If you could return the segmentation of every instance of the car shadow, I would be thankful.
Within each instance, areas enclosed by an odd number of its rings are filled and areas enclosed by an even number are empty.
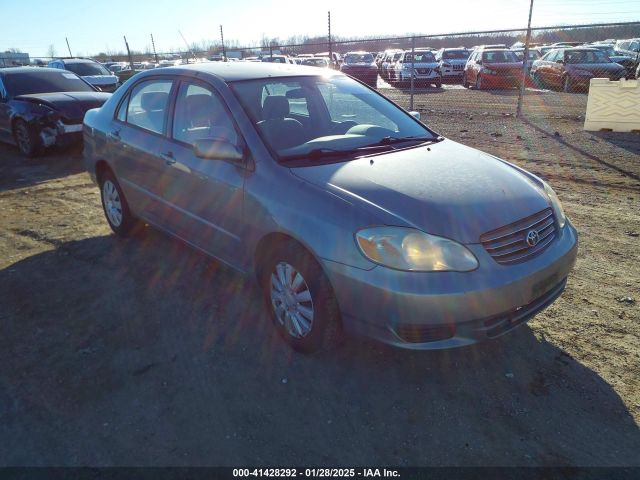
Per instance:
[[[19,151],[17,147],[8,144],[0,143],[0,181],[0,191],[4,191],[31,186],[49,180],[69,176],[84,171],[84,166],[82,154],[82,147],[77,145],[65,148],[54,147],[46,150],[44,154],[35,158],[25,158]]]
[[[621,174],[630,178],[640,181],[640,175],[622,168],[573,144],[566,140],[561,136],[555,134],[556,132],[544,128],[531,119],[523,118],[523,122],[546,137],[553,140],[562,145],[598,163],[616,171]],[[600,135],[596,132],[591,132],[594,136],[604,135],[600,138],[612,139],[613,138],[623,139],[621,138],[629,139],[631,134],[611,135],[612,132],[599,132]],[[633,146],[635,142],[635,148],[637,148],[639,142],[625,141],[624,145]],[[628,149],[634,153],[637,153],[637,150]],[[612,141],[611,143],[616,143]]]
[[[393,349],[364,339],[347,339],[338,349],[313,355],[294,354],[274,333],[255,283],[147,227],[131,239],[102,236],[60,244],[57,248],[23,259],[0,271],[0,412],[2,419],[0,463],[4,465],[248,465],[450,465],[601,466],[640,465],[640,431],[624,402],[603,378],[555,344],[536,336],[526,325],[495,341],[457,350],[424,352]]]

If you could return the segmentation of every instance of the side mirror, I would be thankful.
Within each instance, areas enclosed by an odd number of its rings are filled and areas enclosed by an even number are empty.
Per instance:
[[[483,65],[481,64],[483,63],[481,59],[479,59],[475,62],[479,65]]]
[[[243,153],[237,146],[223,139],[215,138],[206,138],[204,139],[199,139],[194,141],[193,149],[196,156],[200,158],[214,160],[223,160],[235,162],[239,162],[243,160]]]
[[[409,114],[413,117],[418,120],[420,120],[421,116],[420,112],[416,111],[410,111]]]
[[[555,63],[560,64],[564,64],[565,62],[564,60],[560,59],[555,61],[557,62]]]

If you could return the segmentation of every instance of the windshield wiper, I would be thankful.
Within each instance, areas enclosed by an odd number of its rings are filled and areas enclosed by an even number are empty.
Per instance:
[[[281,160],[286,161],[304,159],[316,159],[325,157],[346,156],[360,153],[364,154],[379,150],[388,148],[388,144],[375,144],[349,149],[335,149],[323,147],[324,148],[316,148],[304,153],[285,156],[281,157]]]
[[[402,137],[385,136],[378,142],[372,145],[390,145],[399,143],[410,142],[408,141],[428,142],[426,141],[435,142],[439,141],[443,138],[441,137],[412,136]]]

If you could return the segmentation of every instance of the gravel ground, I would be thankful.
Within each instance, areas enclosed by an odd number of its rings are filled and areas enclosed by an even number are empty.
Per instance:
[[[309,356],[294,354],[274,335],[253,283],[148,227],[133,239],[121,240],[111,235],[100,208],[98,191],[83,171],[80,151],[58,151],[35,160],[21,159],[14,147],[0,145],[0,421],[0,465],[378,465],[456,465],[583,466],[640,465],[640,135],[582,132],[585,96],[543,91],[527,95],[526,120],[513,119],[515,92],[475,92],[450,87],[417,93],[415,103],[428,124],[452,139],[501,156],[551,181],[580,234],[580,256],[565,293],[554,305],[522,327],[496,341],[453,351],[423,352],[402,351],[358,339],[349,339],[336,351]],[[408,96],[382,85],[381,91],[408,107]]]

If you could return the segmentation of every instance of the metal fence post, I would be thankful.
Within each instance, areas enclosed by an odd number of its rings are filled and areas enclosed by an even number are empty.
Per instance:
[[[328,49],[330,65],[334,68],[335,68],[333,60],[332,52],[331,31],[331,15],[329,10],[328,12]]]
[[[532,16],[533,4],[534,0],[530,0],[530,6],[527,31],[524,49],[523,65],[522,72],[522,77],[519,94],[517,108],[516,113],[516,117],[521,117],[522,111],[522,107],[523,99],[525,91],[525,85],[528,71],[527,70],[528,59],[529,45],[531,37],[531,20]]]
[[[414,94],[415,72],[414,68],[415,62],[415,37],[412,37],[411,63],[410,91],[410,105],[409,110],[413,112],[414,106]]]

